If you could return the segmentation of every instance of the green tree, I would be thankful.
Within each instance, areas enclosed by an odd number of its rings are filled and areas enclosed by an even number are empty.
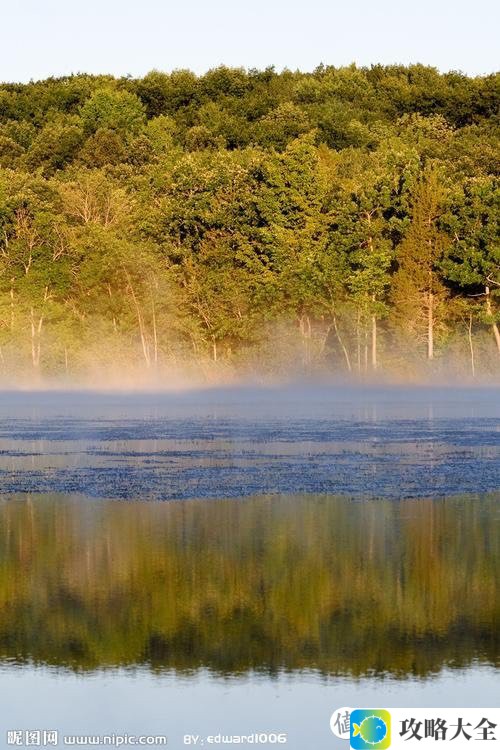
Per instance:
[[[480,319],[491,327],[495,340],[498,353],[500,354],[500,311],[496,302],[500,295],[500,189],[496,177],[474,179],[467,181],[455,196],[455,200],[445,219],[449,233],[454,237],[451,250],[444,264],[444,270],[448,279],[458,285],[462,294],[471,295],[484,300],[484,306],[481,312]]]
[[[143,105],[136,95],[126,91],[120,91],[109,88],[97,89],[83,105],[80,110],[80,116],[86,133],[91,134],[101,128],[120,131],[127,133],[135,134],[141,130],[145,123],[145,111]]]
[[[435,353],[435,337],[436,327],[442,326],[444,315],[444,302],[447,296],[447,291],[439,273],[439,268],[449,244],[449,239],[439,226],[439,221],[444,212],[445,193],[437,172],[432,168],[424,172],[412,195],[412,206],[411,221],[405,236],[397,250],[398,269],[394,276],[392,295],[396,315],[405,329],[416,344],[422,337],[426,342],[427,360],[433,360]]]
[[[77,118],[67,118],[60,120],[48,121],[34,139],[26,153],[25,162],[29,169],[41,168],[44,174],[49,176],[62,169],[73,161],[83,143],[84,137],[81,125]]]

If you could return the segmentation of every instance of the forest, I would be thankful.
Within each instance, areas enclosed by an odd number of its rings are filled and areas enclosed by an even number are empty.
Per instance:
[[[16,383],[21,378],[83,378],[126,373],[168,384],[176,373],[194,373],[203,378],[317,373],[356,378],[396,375],[408,379],[452,374],[465,379],[498,377],[500,360],[500,244],[499,239],[500,73],[472,78],[458,72],[442,73],[425,65],[352,67],[319,66],[314,72],[233,69],[221,66],[199,77],[187,70],[153,71],[142,78],[78,75],[22,84],[0,84],[0,379]]]

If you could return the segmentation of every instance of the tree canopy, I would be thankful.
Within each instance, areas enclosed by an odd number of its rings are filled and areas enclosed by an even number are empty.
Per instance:
[[[232,69],[222,66],[199,77],[183,69],[169,74],[154,70],[141,79],[80,75],[25,84],[0,84],[0,369],[5,380],[21,372],[72,376],[127,365],[159,374],[187,364],[205,372],[221,367],[250,373],[322,371],[361,376],[376,372],[454,371],[466,376],[497,375],[500,361],[499,123],[500,75],[471,78],[457,72],[444,74],[424,65],[367,68],[321,66],[313,72]]]

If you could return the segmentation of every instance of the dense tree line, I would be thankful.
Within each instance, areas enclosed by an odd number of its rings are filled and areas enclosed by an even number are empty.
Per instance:
[[[153,72],[140,79],[82,75],[0,87],[0,366],[5,377],[28,371],[77,375],[95,368],[134,363],[154,373],[189,362],[206,369],[211,365],[296,371],[324,368],[338,373],[415,372],[422,366],[436,372],[449,362],[462,374],[497,374],[500,360],[499,125],[500,75],[470,78],[459,73],[440,74],[431,67],[376,66],[369,69],[320,67],[311,74],[217,68],[198,78],[189,71]]]

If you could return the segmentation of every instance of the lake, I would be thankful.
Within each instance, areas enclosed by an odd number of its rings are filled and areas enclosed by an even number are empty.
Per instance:
[[[184,734],[286,732],[290,749],[344,747],[329,730],[329,717],[337,706],[497,706],[500,689],[500,389],[335,387],[217,389],[179,394],[0,393],[0,747],[9,729],[53,729],[74,734],[167,734],[170,748],[181,748]]]

